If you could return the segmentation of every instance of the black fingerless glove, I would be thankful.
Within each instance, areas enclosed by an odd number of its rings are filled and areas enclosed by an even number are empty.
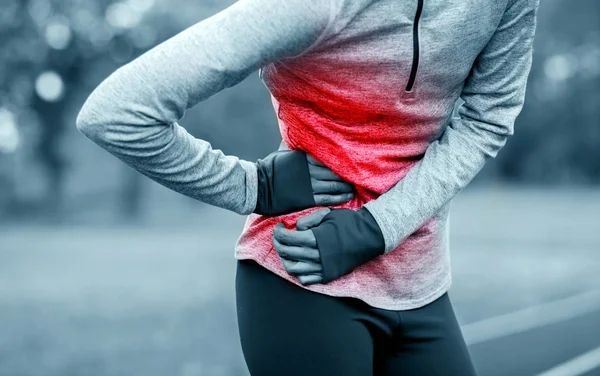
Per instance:
[[[314,234],[321,259],[323,283],[327,283],[344,275],[368,261],[384,253],[385,243],[383,235],[379,226],[369,211],[364,207],[358,210],[344,209],[333,209],[324,217],[318,226],[311,228]]]
[[[298,150],[279,150],[269,154],[265,159],[259,159],[256,163],[258,174],[258,195],[256,207],[253,213],[270,216],[276,216],[291,213],[315,206],[315,203],[308,164],[305,152]]]

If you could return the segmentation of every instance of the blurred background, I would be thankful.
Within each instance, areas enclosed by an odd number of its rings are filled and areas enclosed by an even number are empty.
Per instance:
[[[180,196],[140,175],[85,138],[75,127],[75,117],[90,92],[111,72],[172,35],[234,3],[230,0],[0,0],[0,376],[247,375],[237,333],[234,293],[235,262],[232,250],[245,218]],[[600,3],[593,0],[541,0],[533,61],[525,105],[507,145],[454,200],[451,217],[453,284],[450,294],[480,375],[600,375]],[[213,147],[251,161],[265,156],[277,148],[280,139],[270,97],[255,72],[241,84],[215,95],[188,112],[180,123],[196,136],[211,142]]]

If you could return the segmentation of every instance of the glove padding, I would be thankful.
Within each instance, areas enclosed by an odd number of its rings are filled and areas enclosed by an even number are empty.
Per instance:
[[[253,213],[269,216],[276,216],[290,213],[316,206],[312,188],[306,153],[299,150],[277,150],[263,159],[259,159],[256,163],[258,174],[258,195],[256,207]]]
[[[369,211],[364,207],[358,210],[344,209],[332,209],[328,214],[324,216],[319,225],[310,229],[315,237],[320,256],[322,283],[327,283],[348,273],[368,261],[384,253],[385,243],[383,235],[379,226]]]

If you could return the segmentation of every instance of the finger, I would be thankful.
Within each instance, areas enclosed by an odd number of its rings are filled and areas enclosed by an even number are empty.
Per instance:
[[[319,206],[336,205],[350,201],[353,197],[353,193],[347,193],[343,194],[337,195],[322,194],[314,195],[315,206]]]
[[[309,164],[325,167],[326,167],[323,163],[317,160],[316,158],[311,155],[307,153],[306,154],[307,160]]]
[[[336,181],[322,181],[312,178],[311,179],[311,183],[314,193],[318,194],[323,193],[333,193],[337,194],[342,193],[353,193],[353,188],[352,184],[346,182]]]
[[[316,240],[313,233],[309,230],[303,231],[287,230],[284,226],[275,226],[273,233],[273,237],[281,243],[288,245],[301,246],[316,248]]]
[[[316,211],[310,214],[300,218],[296,220],[296,227],[298,231],[306,231],[313,227],[319,225],[324,217],[332,210],[328,208],[324,208]],[[316,248],[316,240],[315,245],[313,248]]]
[[[341,177],[333,172],[329,168],[315,165],[308,164],[309,172],[311,177],[313,177],[318,180],[331,181],[345,181]]]
[[[283,258],[280,258],[287,272],[291,274],[301,276],[299,275],[304,275],[312,273],[318,273],[322,271],[322,266],[318,263],[306,261],[296,261]]]
[[[276,251],[281,257],[295,261],[307,261],[320,262],[320,255],[318,249],[314,248],[291,246],[280,243],[277,239],[273,239],[274,247]]]
[[[309,274],[307,275],[302,275],[298,276],[299,281],[304,285],[309,285],[318,283],[322,283],[322,279],[321,275],[315,274]]]

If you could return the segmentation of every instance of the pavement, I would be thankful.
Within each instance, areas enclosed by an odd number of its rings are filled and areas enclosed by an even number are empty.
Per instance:
[[[242,228],[244,218],[219,209],[177,198],[170,204],[146,208],[143,222],[136,225],[94,224],[89,214],[58,225],[3,224],[0,228],[0,376],[111,376],[115,375],[248,376],[238,340],[234,301],[234,272],[233,246]],[[451,211],[451,248],[453,284],[449,293],[480,376],[600,376],[600,190],[508,187],[487,187],[465,190],[454,201]]]

